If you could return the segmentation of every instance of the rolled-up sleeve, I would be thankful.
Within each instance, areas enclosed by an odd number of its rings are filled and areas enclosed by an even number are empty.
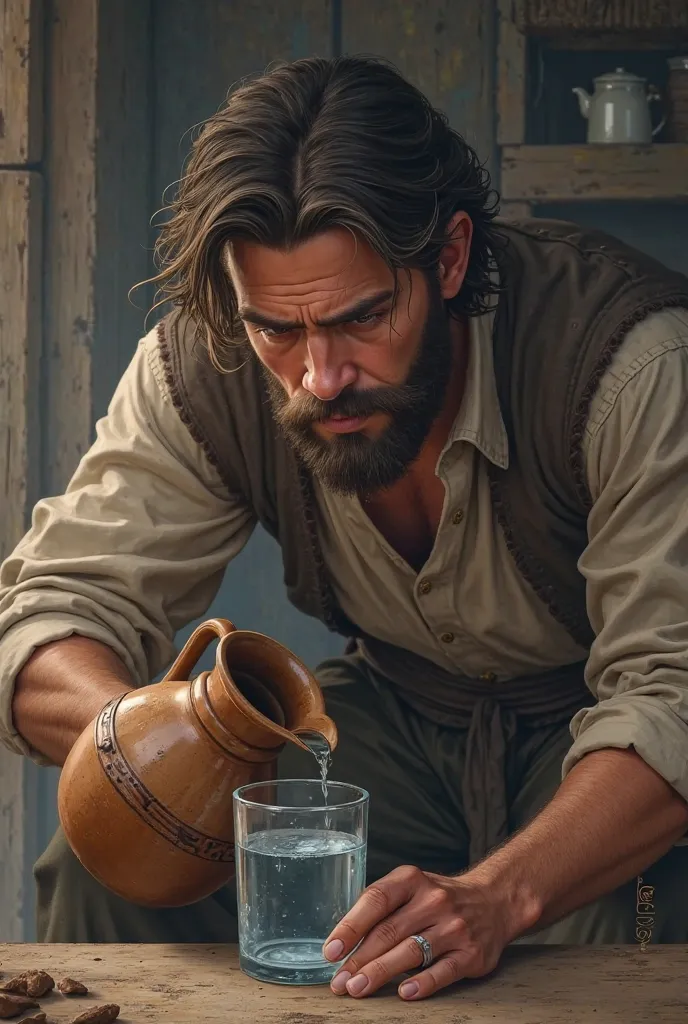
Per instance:
[[[25,744],[14,728],[11,709],[16,676],[36,647],[77,633],[109,645],[123,660],[137,685],[147,683],[173,658],[175,631],[204,613],[219,588],[225,568],[246,543],[254,527],[254,516],[243,501],[229,495],[199,445],[195,444],[178,417],[165,388],[154,331],[141,342],[114,395],[105,418],[98,423],[95,442],[80,463],[64,495],[40,500],[33,513],[31,529],[0,568],[0,740],[13,750],[43,760]]]
[[[564,776],[586,753],[609,747],[632,748],[688,801],[688,314],[684,310],[659,314],[636,326],[606,376],[591,413],[585,445],[588,480],[594,504],[588,521],[589,542],[579,564],[587,582],[588,612],[596,636],[587,665],[587,682],[599,701],[595,707],[579,712],[570,724],[574,742],[563,764]]]

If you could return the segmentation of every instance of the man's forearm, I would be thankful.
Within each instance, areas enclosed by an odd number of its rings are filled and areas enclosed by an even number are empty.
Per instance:
[[[18,676],[13,703],[14,727],[29,745],[57,765],[62,765],[78,736],[112,698],[131,689],[133,684],[125,665],[108,646],[81,636],[71,636],[39,648],[30,658]]]
[[[514,937],[528,930],[541,929],[625,883],[664,855],[688,828],[688,805],[667,783],[632,750],[608,749],[588,754],[568,775],[551,801],[530,824],[470,872],[504,895],[505,906],[523,906],[518,894],[529,894],[528,905],[537,907],[537,923],[514,921]]]

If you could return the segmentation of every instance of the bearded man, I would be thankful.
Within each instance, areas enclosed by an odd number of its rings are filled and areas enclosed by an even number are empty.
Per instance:
[[[349,641],[346,652],[317,669],[340,739],[331,774],[370,790],[369,889],[328,939],[326,956],[344,963],[331,985],[335,992],[363,998],[403,972],[426,967],[399,987],[401,998],[418,1000],[455,980],[485,974],[511,942],[634,942],[638,874],[656,891],[651,941],[688,942],[688,380],[688,280],[614,238],[559,222],[500,223],[487,174],[469,145],[393,68],[372,59],[338,58],[287,63],[238,90],[200,133],[158,245],[160,289],[173,310],[143,339],[66,493],[37,503],[31,530],[3,566],[0,610],[3,735],[9,746],[44,763],[62,764],[78,735],[112,698],[154,678],[172,657],[174,632],[206,611],[225,571],[260,522],[281,544],[289,598]],[[189,908],[158,911],[129,905],[86,875],[59,832],[36,867],[41,940],[225,942],[236,937],[234,896],[228,889]],[[280,770],[301,776],[318,772],[289,750]]]

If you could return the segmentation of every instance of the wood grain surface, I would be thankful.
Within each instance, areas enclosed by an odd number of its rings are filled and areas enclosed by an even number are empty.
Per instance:
[[[42,0],[0,0],[0,165],[26,165],[40,160],[42,148],[42,40],[43,6]]]
[[[157,1024],[168,1021],[177,1024],[336,1024],[517,1024],[685,1024],[688,1019],[688,946],[626,947],[513,947],[507,951],[500,969],[488,979],[461,984],[431,999],[411,1005],[401,1002],[394,987],[365,1001],[333,996],[327,986],[309,988],[265,985],[248,978],[239,970],[236,946],[77,945],[0,945],[0,970],[6,978],[27,969],[45,969],[57,980],[66,974],[87,984],[90,995],[68,999],[57,994],[44,998],[42,1008],[53,1022],[65,1024],[84,1010],[99,1003],[117,1002],[121,1008],[120,1024]]]
[[[0,560],[7,556],[26,529],[30,507],[37,498],[39,477],[39,370],[42,345],[42,269],[43,179],[35,169],[42,156],[43,127],[42,112],[43,86],[43,0],[0,0],[0,263]],[[32,853],[27,851],[31,829],[25,821],[30,779],[35,768],[3,748],[0,753],[0,939],[17,941],[24,937],[25,866]]]
[[[589,30],[604,31],[629,29],[646,30],[656,27],[683,27],[688,25],[688,7],[684,0],[591,0],[517,0],[518,22],[524,29],[541,32]]]
[[[41,178],[35,172],[0,170],[0,436],[2,442],[0,452],[0,560],[7,556],[25,531],[30,501],[35,500],[37,464],[38,404],[38,380],[41,339],[40,271],[41,265]]]
[[[96,117],[97,7],[95,0],[52,0],[46,43],[51,54],[47,79],[46,228],[45,335],[47,408],[43,411],[49,423],[43,460],[46,469],[45,492],[52,494],[61,493],[91,441],[92,421],[91,353],[93,344],[96,227],[97,121]]]
[[[579,200],[595,201],[610,200],[688,200],[688,144],[631,145],[600,144],[596,145],[540,146],[505,146],[502,150],[502,168],[501,187],[503,199],[548,202]]]

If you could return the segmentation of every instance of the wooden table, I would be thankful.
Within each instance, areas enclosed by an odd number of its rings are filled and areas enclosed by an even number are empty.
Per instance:
[[[5,979],[29,969],[45,969],[57,980],[68,975],[87,984],[91,994],[80,998],[51,995],[40,1002],[50,1021],[66,1024],[90,1005],[113,1002],[121,1006],[120,1024],[204,1024],[407,1024],[589,1024],[688,1024],[688,946],[656,946],[641,952],[639,947],[513,947],[506,951],[501,967],[488,979],[464,983],[421,1003],[404,1004],[393,987],[375,997],[362,1000],[334,996],[327,987],[299,988],[267,985],[253,981],[240,971],[235,946],[85,945],[14,945],[0,945],[0,969]]]

